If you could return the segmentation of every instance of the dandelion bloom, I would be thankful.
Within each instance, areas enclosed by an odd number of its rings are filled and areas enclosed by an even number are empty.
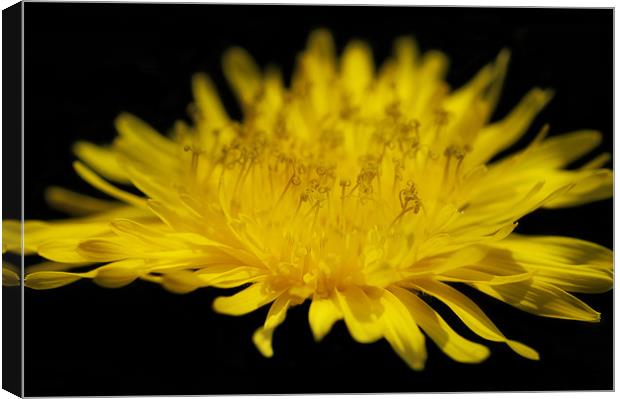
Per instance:
[[[435,50],[420,55],[412,39],[397,39],[392,56],[376,70],[367,44],[354,40],[337,58],[330,33],[319,29],[311,34],[287,88],[277,68],[260,69],[244,50],[234,47],[223,56],[223,70],[242,108],[242,122],[230,119],[210,79],[201,73],[193,78],[192,125],[179,121],[167,137],[134,116],[124,113],[115,120],[119,135],[110,147],[83,142],[75,143],[75,171],[87,182],[117,201],[96,199],[53,186],[47,192],[48,203],[74,216],[64,221],[25,221],[24,254],[37,254],[47,260],[26,270],[25,286],[35,289],[53,289],[87,277],[103,287],[122,287],[137,279],[150,281],[178,294],[205,287],[238,288],[237,293],[216,298],[212,308],[221,313],[241,316],[269,304],[266,320],[254,333],[253,341],[263,356],[273,356],[272,337],[290,307],[309,301],[308,321],[315,340],[320,341],[338,320],[343,320],[352,338],[364,344],[384,338],[413,370],[425,367],[427,336],[446,354],[458,362],[477,363],[488,357],[488,347],[459,336],[427,302],[422,293],[442,301],[480,338],[504,343],[527,359],[539,359],[536,350],[503,335],[481,309],[451,283],[464,283],[510,305],[541,316],[595,322],[601,315],[570,293],[603,293],[613,287],[612,251],[593,243],[561,236],[524,236],[513,233],[519,219],[539,208],[565,208],[611,197],[613,173],[603,167],[610,157],[606,153],[575,169],[564,169],[600,144],[599,132],[584,130],[546,138],[546,126],[525,149],[496,161],[493,157],[516,142],[527,130],[532,120],[553,96],[550,90],[532,89],[503,120],[489,122],[501,91],[509,58],[506,50],[461,88],[451,91],[443,78],[448,59]],[[4,221],[4,251],[20,252],[21,247],[19,221]],[[138,189],[140,196],[121,188],[123,184]],[[15,283],[16,274],[6,270],[7,281]]]

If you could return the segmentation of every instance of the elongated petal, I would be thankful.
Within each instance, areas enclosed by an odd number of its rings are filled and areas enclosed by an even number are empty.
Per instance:
[[[34,289],[40,290],[58,288],[74,282],[84,277],[82,274],[76,273],[57,271],[43,271],[32,273],[26,276],[24,280],[25,286]]]
[[[353,97],[354,100],[359,100],[361,96],[368,87],[374,75],[374,67],[371,50],[366,44],[358,41],[354,41],[349,44],[344,51],[341,62],[341,71],[343,83],[345,87]]]
[[[488,120],[498,100],[506,73],[510,53],[506,50],[502,50],[494,63],[485,67],[468,83],[450,95],[444,102],[445,109],[453,115],[458,115],[457,119],[452,122],[450,129],[450,138],[462,145],[469,144],[475,139],[475,135]]]
[[[549,102],[553,95],[552,91],[548,90],[542,90],[537,88],[532,90],[526,95],[512,112],[505,118],[499,122],[490,125],[482,129],[478,138],[474,145],[473,152],[466,158],[466,162],[471,162],[472,165],[486,162],[494,155],[515,143],[527,130],[531,122],[541,109]]]
[[[197,273],[197,277],[202,281],[204,286],[211,286],[221,288],[233,288],[245,284],[254,282],[264,278],[264,271],[261,270],[254,267],[242,266],[235,266],[229,267],[227,266],[223,268],[219,267],[214,268],[207,267]]]
[[[130,219],[121,218],[111,220],[110,225],[112,231],[121,236],[124,236],[139,240],[146,245],[155,245],[162,249],[180,249],[177,240],[168,239],[171,230],[167,228],[167,226],[160,224],[142,224]]]
[[[86,256],[85,256],[78,252],[78,248],[80,241],[79,239],[57,239],[53,240],[49,240],[42,243],[37,247],[39,255],[47,259],[58,262],[67,263],[87,263],[94,260]]]
[[[583,177],[575,179],[575,185],[567,193],[544,204],[544,208],[559,208],[576,206],[613,197],[613,174],[610,170],[602,169],[593,171],[589,174]]]
[[[487,249],[481,246],[470,246],[450,253],[422,260],[414,265],[411,269],[407,271],[407,276],[413,276],[429,274],[441,274],[445,272],[465,266],[475,264],[486,255]]]
[[[382,319],[384,326],[384,335],[386,339],[397,353],[409,366],[415,370],[423,370],[427,355],[424,336],[419,329],[414,319],[406,306],[392,293],[388,290],[384,290],[380,300],[384,308]]]
[[[472,268],[462,268],[460,269],[452,270],[437,277],[438,280],[442,281],[453,282],[480,283],[488,285],[500,285],[523,281],[528,280],[532,278],[533,273],[527,272],[518,274],[504,275],[496,275],[476,270]]]
[[[77,253],[82,256],[81,261],[88,260],[96,262],[102,262],[115,261],[129,257],[131,254],[123,241],[116,238],[109,238],[107,239],[91,239],[80,242],[77,247]]]
[[[495,267],[505,269],[512,263],[521,266],[525,270],[533,273],[535,279],[551,284],[565,290],[574,292],[595,293],[605,292],[613,287],[613,255],[611,250],[596,244],[575,238],[552,236],[523,236],[514,234],[505,239],[492,245],[507,252],[494,251],[490,254],[490,258],[484,262],[489,265],[487,269]]]
[[[7,262],[3,261],[2,264],[2,285],[7,287],[12,286],[19,286],[21,281],[20,276],[20,272],[17,267]]]
[[[65,263],[50,261],[46,261],[38,263],[25,267],[25,273],[28,274],[40,271],[66,271],[70,269],[79,267],[88,266],[91,262],[85,263]]]
[[[373,342],[381,338],[383,334],[380,318],[383,311],[382,307],[376,298],[371,298],[359,287],[353,286],[342,292],[336,290],[336,296],[346,324],[351,336],[357,341],[363,343],[368,343]]]
[[[116,159],[116,153],[110,148],[100,146],[84,141],[79,141],[73,146],[73,151],[78,158],[107,179],[124,184],[131,183],[125,171],[121,168]]]
[[[474,332],[484,338],[493,341],[505,343],[518,354],[529,359],[538,360],[539,356],[537,352],[531,348],[519,342],[507,339],[497,328],[493,323],[474,302],[456,290],[440,282],[429,280],[418,280],[415,284],[429,294],[436,297],[450,307],[465,324]]]
[[[264,325],[255,331],[253,335],[253,342],[264,357],[272,357],[273,355],[272,339],[275,328],[285,320],[287,310],[291,302],[290,298],[286,295],[282,295],[276,299],[271,306]]]
[[[216,298],[213,304],[213,308],[217,312],[236,316],[249,313],[271,302],[282,293],[267,289],[265,285],[259,282],[254,284],[232,296],[226,297],[220,297]]]
[[[402,288],[395,286],[388,288],[407,308],[416,322],[424,331],[438,346],[441,350],[453,359],[460,362],[473,363],[477,363],[484,360],[489,356],[490,352],[485,346],[468,340],[462,337],[453,330],[441,317],[438,313],[416,295]]]
[[[118,209],[122,204],[118,202],[103,200],[78,193],[59,187],[53,186],[46,189],[45,196],[47,202],[51,207],[75,216],[86,215]]]
[[[101,286],[108,288],[119,288],[129,284],[138,278],[141,273],[140,267],[144,266],[144,261],[140,259],[127,259],[105,265],[95,270],[94,282]]]
[[[545,140],[526,155],[517,166],[521,169],[532,168],[543,168],[552,169],[564,167],[586,154],[599,145],[601,141],[601,133],[591,130],[583,130],[562,134]]]
[[[325,29],[315,29],[309,36],[307,46],[308,51],[326,63],[334,65],[335,61],[335,47],[333,38],[330,32]]]
[[[131,142],[135,146],[134,150],[144,152],[143,156],[151,156],[155,153],[174,155],[176,148],[175,143],[163,136],[148,124],[139,118],[129,113],[121,113],[115,120],[115,126],[121,136]]]
[[[174,204],[179,201],[178,196],[171,183],[168,179],[164,178],[155,171],[146,171],[145,168],[137,167],[133,164],[122,157],[121,156],[121,161],[127,173],[135,187],[139,189],[146,197],[156,200],[162,200],[169,204]]]
[[[555,318],[595,322],[600,321],[600,314],[594,310],[582,301],[570,294],[555,286],[532,279],[532,280],[504,285],[492,286],[481,284],[473,284],[474,287],[485,293],[522,310],[542,316]]]
[[[11,252],[20,253],[22,250],[22,223],[17,220],[2,220],[2,245],[3,253],[7,252]],[[32,248],[25,247],[25,245],[23,249],[25,253],[31,253],[36,251],[36,244],[30,247]]]
[[[107,221],[91,221],[76,219],[71,221],[45,222],[35,220],[27,221],[23,224],[24,234],[24,250],[27,255],[36,252],[42,243],[56,240],[85,238],[100,235],[109,232],[110,228]],[[7,251],[18,252],[21,250],[22,231],[21,222],[14,220],[3,220],[3,246]]]
[[[343,317],[342,313],[334,299],[330,298],[322,298],[315,295],[311,302],[308,315],[309,319],[309,322],[315,341],[320,341],[323,337],[329,333],[334,323]]]
[[[135,206],[142,207],[146,206],[146,200],[135,195],[121,190],[107,182],[81,163],[76,161],[73,165],[77,174],[94,187],[103,192],[119,200]]]
[[[199,110],[202,116],[207,123],[214,128],[219,128],[229,123],[228,116],[218,95],[214,84],[208,76],[204,74],[195,74],[192,79],[192,91]]]
[[[223,71],[229,83],[241,102],[245,106],[253,102],[261,87],[261,71],[249,53],[240,47],[236,47],[229,50],[224,54],[223,61]]]

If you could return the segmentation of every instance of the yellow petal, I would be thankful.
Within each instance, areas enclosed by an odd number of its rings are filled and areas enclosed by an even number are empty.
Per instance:
[[[397,353],[409,366],[415,370],[423,370],[427,355],[425,344],[425,339],[414,319],[406,306],[393,294],[388,290],[384,290],[380,300],[384,308],[384,312],[382,316],[382,320],[384,327],[384,336],[391,346]]]
[[[256,283],[234,295],[227,297],[217,297],[213,303],[213,309],[217,312],[236,316],[249,313],[271,302],[281,294],[281,292],[273,291],[266,288],[264,284],[260,283]]]
[[[463,268],[449,271],[438,276],[437,279],[441,281],[471,283],[479,283],[489,285],[500,285],[523,281],[528,280],[532,277],[533,273],[527,272],[509,275],[495,275],[491,273],[482,272],[474,269],[475,268]]]
[[[73,145],[73,153],[82,161],[107,179],[120,183],[129,183],[130,181],[127,175],[117,162],[115,152],[111,148],[100,146],[84,141],[79,141]]]
[[[252,103],[260,91],[262,83],[261,82],[262,78],[260,69],[248,52],[239,47],[235,47],[228,50],[223,57],[223,70],[227,80],[244,107]]]
[[[352,337],[357,341],[363,343],[368,343],[373,342],[379,339],[383,336],[383,330],[380,318],[383,311],[382,307],[377,298],[370,298],[360,287],[352,286],[343,291],[336,290],[336,297],[347,327]]]
[[[253,335],[253,342],[262,355],[266,357],[272,357],[273,355],[272,339],[275,328],[285,320],[287,310],[290,304],[290,298],[286,295],[282,295],[273,302],[270,308],[264,325],[255,331]]]
[[[17,220],[2,220],[2,237],[3,253],[7,252],[21,253],[22,249],[22,223]],[[30,248],[25,247],[23,252],[30,253],[36,251],[36,244]]]
[[[545,203],[543,207],[552,209],[557,208],[578,206],[583,204],[606,199],[613,197],[613,185],[614,181],[612,171],[603,169],[593,171],[584,177],[576,180],[575,185],[565,194]]]
[[[82,219],[75,219],[66,222],[62,221],[44,222],[33,220],[24,222],[24,248],[25,254],[30,254],[36,252],[41,244],[45,242],[66,239],[81,239],[106,233],[110,231],[107,221],[103,222],[99,221],[89,221]],[[17,252],[21,252],[21,222],[13,220],[5,220],[3,223],[3,246],[7,251]]]
[[[211,267],[207,267],[199,271],[196,276],[206,286],[211,286],[221,288],[230,288],[237,287],[241,285],[254,282],[264,278],[265,272],[254,267],[244,266],[234,266],[230,267],[226,266],[224,271],[219,267],[215,268]]]
[[[600,132],[589,130],[583,130],[562,134],[547,139],[526,154],[518,165],[519,169],[534,168],[548,168],[548,169],[564,167],[586,154],[599,145],[601,141],[601,136]]]
[[[594,322],[600,321],[600,314],[594,310],[582,301],[570,294],[552,285],[531,279],[533,280],[497,286],[490,286],[482,284],[472,284],[478,289],[487,294],[522,310],[542,316],[547,317]]]
[[[170,241],[162,238],[163,236],[167,236],[171,231],[161,224],[151,225],[142,224],[130,219],[119,218],[117,219],[113,219],[110,223],[111,228],[117,235],[131,237],[137,239],[145,243],[154,244],[158,245],[160,248],[165,249],[165,245],[167,244],[171,245],[171,250],[179,247],[173,247]]]
[[[53,240],[49,240],[42,243],[38,246],[38,254],[45,258],[56,262],[67,263],[88,263],[92,260],[78,252],[78,246],[81,240],[79,239],[57,239]]]
[[[398,83],[395,88],[399,98],[407,105],[415,93],[416,87],[416,70],[418,66],[419,51],[415,40],[409,37],[403,37],[398,39],[394,43],[394,51],[396,70],[396,75],[393,80]]]
[[[82,222],[78,219],[75,219],[66,221],[50,222],[26,221],[24,227],[26,245],[29,247],[38,245],[49,240],[58,239],[82,239],[88,237],[102,235],[110,232],[110,228],[107,221],[96,221],[92,222],[86,221]]]
[[[96,262],[106,262],[120,260],[126,258],[131,255],[128,249],[124,244],[124,240],[116,238],[108,238],[106,239],[92,239],[81,241],[77,247],[77,251],[84,259]]]
[[[406,276],[410,277],[432,273],[433,274],[441,274],[445,272],[465,266],[475,264],[486,255],[487,249],[481,246],[471,246],[446,254],[439,255],[431,258],[423,259],[418,262],[406,272]]]
[[[160,153],[166,155],[174,155],[177,148],[177,144],[163,136],[148,124],[132,114],[126,113],[121,113],[115,120],[115,126],[121,137],[130,141],[136,151],[144,152],[144,156],[152,156],[156,153]]]
[[[480,128],[487,122],[495,106],[500,94],[509,61],[509,54],[508,50],[502,50],[494,63],[486,66],[469,82],[464,86],[454,91],[444,102],[444,108],[451,114],[457,116],[451,128],[453,140],[457,141],[462,145],[471,144]]]
[[[192,79],[192,92],[199,110],[205,122],[214,129],[220,128],[229,123],[229,119],[218,94],[215,85],[207,75],[199,73],[194,75]]]
[[[516,341],[510,340],[505,337],[475,303],[464,295],[449,286],[439,282],[428,279],[424,280],[416,280],[415,284],[424,291],[440,300],[450,307],[457,315],[473,332],[486,339],[493,341],[505,343],[518,354],[532,360],[538,360],[539,356],[537,352],[531,348]]]
[[[57,288],[74,282],[86,276],[80,273],[63,272],[59,271],[43,271],[39,272],[36,272],[26,275],[24,281],[26,287],[39,290]]]
[[[19,270],[15,266],[10,264],[4,261],[2,263],[2,284],[4,287],[15,286],[19,286],[21,281],[20,276]]]
[[[536,280],[548,283],[568,291],[590,293],[598,293],[610,290],[613,286],[613,255],[612,251],[602,246],[576,238],[552,236],[524,236],[513,234],[506,239],[491,245],[509,252],[503,253],[495,251],[489,260],[490,268],[494,265],[498,268],[505,268],[507,263],[513,263],[522,266],[525,270],[533,273]]]
[[[93,172],[81,163],[76,161],[73,165],[78,175],[88,183],[99,190],[119,200],[135,206],[142,207],[146,206],[146,200],[133,194],[121,190],[107,182]]]
[[[311,302],[308,315],[309,318],[309,322],[315,341],[320,341],[331,329],[334,323],[342,318],[343,316],[333,298],[322,298],[315,295]]]
[[[553,95],[552,91],[548,90],[542,90],[537,88],[530,91],[510,114],[502,120],[483,128],[473,146],[473,150],[465,159],[467,164],[474,165],[487,162],[492,156],[515,143],[527,130],[531,122],[544,106],[549,102]]]
[[[609,153],[602,153],[586,163],[579,169],[586,170],[597,169],[602,167],[606,164],[611,160],[611,154]]]
[[[91,263],[63,263],[51,261],[46,261],[25,267],[25,273],[28,274],[40,271],[66,271],[70,269],[75,268],[86,266]]]
[[[162,286],[169,291],[179,294],[183,294],[191,292],[204,285],[203,281],[193,272],[185,270],[180,270],[170,273],[166,273],[163,277],[161,281]]]
[[[94,279],[94,282],[103,287],[108,288],[119,288],[129,284],[139,277],[140,273],[139,267],[144,266],[144,261],[139,259],[132,259],[128,260],[124,260],[108,264],[97,269]]]
[[[433,112],[438,98],[442,97],[448,89],[446,84],[443,80],[448,64],[448,58],[443,53],[436,51],[428,51],[422,57],[420,65],[417,71],[417,76],[415,80],[416,88],[413,93],[414,95],[410,106],[412,115],[423,115],[427,112]]]
[[[408,291],[399,287],[393,286],[388,289],[406,306],[418,325],[422,328],[444,353],[456,361],[468,363],[478,363],[483,361],[489,356],[490,352],[486,347],[468,340],[462,337],[453,330],[441,317],[438,313],[427,304],[415,295]]]
[[[164,175],[158,175],[158,170],[151,170],[147,171],[143,168],[136,167],[135,163],[129,162],[125,159],[121,157],[121,161],[127,173],[130,177],[134,186],[143,193],[146,197],[163,201],[170,204],[175,204],[178,200],[178,193],[173,187],[170,180]]]
[[[50,206],[58,210],[74,215],[89,215],[95,213],[109,211],[120,207],[121,203],[103,200],[77,193],[60,187],[53,186],[46,189],[45,194],[45,199]]]
[[[365,43],[358,41],[352,41],[346,46],[341,59],[341,76],[344,86],[351,96],[353,101],[359,101],[366,90],[369,86],[374,76],[374,66],[371,49]]]
[[[309,36],[307,45],[307,49],[324,63],[333,66],[335,62],[335,47],[332,35],[327,29],[315,29]]]

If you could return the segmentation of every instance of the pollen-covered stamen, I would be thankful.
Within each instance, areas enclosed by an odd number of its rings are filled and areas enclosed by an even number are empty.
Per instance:
[[[440,138],[443,131],[450,121],[452,115],[447,111],[440,109],[434,112],[435,138]]]
[[[391,230],[403,217],[407,213],[412,211],[414,214],[418,214],[422,208],[422,202],[418,195],[417,189],[415,183],[412,181],[408,181],[406,188],[400,190],[399,195],[399,199],[401,207],[401,211],[394,219],[390,224],[388,230]]]
[[[462,164],[466,154],[466,148],[455,145],[451,145],[445,148],[444,155],[446,159],[444,169],[443,182],[449,193],[452,193],[458,184],[461,172]],[[455,161],[451,161],[454,157]]]
[[[396,100],[394,100],[394,101],[388,104],[385,108],[385,112],[387,116],[394,119],[394,120],[398,120],[401,116],[402,114],[400,110],[400,101]]]
[[[404,168],[400,159],[393,159],[392,161],[394,165],[393,166],[394,170],[393,181],[393,191],[395,192],[398,186],[399,188],[400,184],[400,183],[403,179],[403,170]]]
[[[365,200],[370,199],[374,191],[373,186],[373,182],[376,177],[378,181],[378,167],[377,162],[375,158],[371,156],[364,156],[360,161],[364,164],[360,172],[357,177],[356,186],[359,190],[359,197],[361,201]]]
[[[204,151],[200,149],[201,148],[195,145],[185,145],[183,149],[184,149],[185,152],[191,152],[191,159],[190,168],[191,172],[195,175],[197,171],[198,167],[199,159],[202,154],[204,154]]]
[[[413,119],[406,122],[400,123],[398,124],[399,142],[401,146],[401,152],[406,156],[415,151],[419,148],[420,143],[420,139],[419,132],[420,125],[419,121]]]
[[[277,208],[280,204],[292,185],[297,186],[301,185],[301,179],[298,174],[293,174],[289,179],[284,188],[277,201],[276,202],[274,207]]]
[[[339,217],[341,223],[343,226],[345,222],[344,213],[345,204],[346,192],[347,188],[351,186],[351,181],[347,179],[342,179],[339,181],[339,185],[341,190],[340,194],[341,206]]]

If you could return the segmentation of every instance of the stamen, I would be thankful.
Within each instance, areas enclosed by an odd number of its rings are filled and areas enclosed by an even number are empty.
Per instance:
[[[414,206],[408,209],[413,209],[416,214],[419,212],[421,203],[417,193],[416,187],[413,181],[407,181],[407,189],[402,189],[399,193],[399,198],[401,206],[401,209],[405,210],[408,206],[410,202],[414,202]]]
[[[445,149],[444,154],[446,157],[446,163],[444,169],[444,173],[443,177],[444,185],[449,187],[451,193],[454,189],[453,183],[456,183],[460,175],[460,171],[463,160],[467,152],[462,148],[456,145],[450,145]],[[453,175],[450,174],[451,170],[451,158],[454,157],[457,161],[457,162]],[[449,177],[454,176],[454,181]]]
[[[388,104],[385,108],[385,112],[387,116],[395,120],[399,119],[401,115],[400,108],[399,110],[400,104],[400,103],[397,99],[393,102]]]
[[[281,202],[284,196],[289,189],[291,185],[296,185],[296,186],[301,184],[301,180],[298,175],[294,174],[289,179],[283,191],[276,202],[275,207],[277,207]]]
[[[339,184],[341,188],[341,198],[344,202],[346,187],[348,187],[351,185],[351,181],[347,179],[342,179],[344,180],[340,180]]]
[[[184,147],[184,151],[187,152],[192,152],[191,165],[191,171],[193,175],[195,175],[197,171],[199,161],[199,157],[205,152],[196,146],[185,145]]]

